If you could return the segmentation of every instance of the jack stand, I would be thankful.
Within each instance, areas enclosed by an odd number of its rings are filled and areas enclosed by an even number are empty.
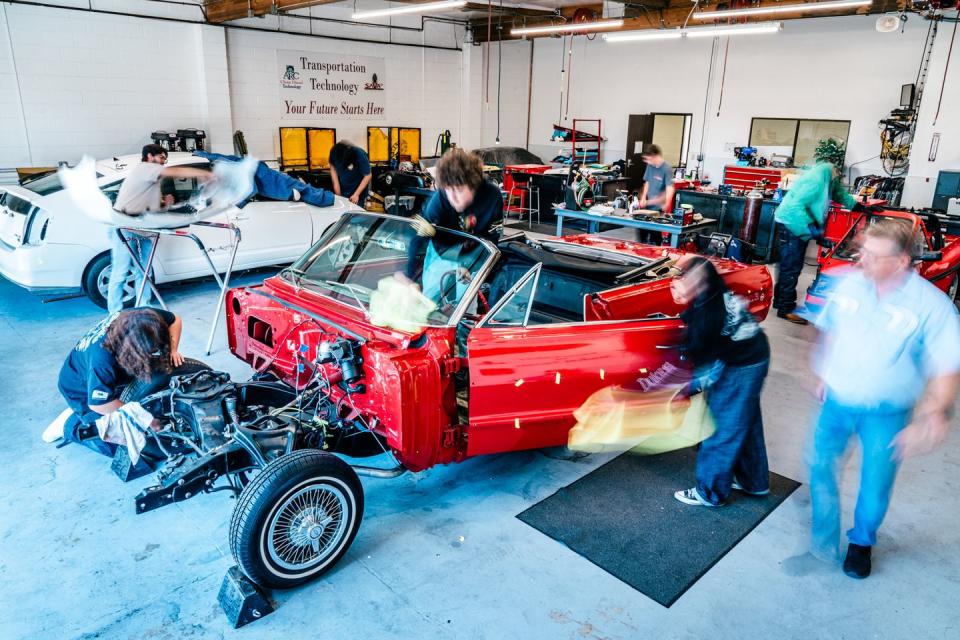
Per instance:
[[[141,456],[136,465],[132,465],[126,446],[119,446],[115,452],[111,466],[112,471],[124,482],[129,482],[154,472],[154,469],[149,466]]]
[[[161,235],[184,238],[192,240],[205,261],[220,288],[220,292],[206,347],[206,355],[210,355],[214,336],[230,282],[241,237],[241,232],[234,224],[203,221],[191,223],[196,226],[229,230],[233,235],[229,260],[223,279],[214,264],[205,245],[196,235],[182,228],[174,229],[147,229],[132,227],[119,227],[115,230],[132,258],[134,265],[144,276],[137,293],[135,307],[140,305],[146,286],[149,286],[163,308],[167,309],[166,305],[148,274],[151,272],[157,249],[157,244]],[[141,264],[136,252],[123,235],[121,231],[129,231],[153,236],[154,240],[146,265]]]
[[[218,595],[218,600],[231,625],[235,629],[266,616],[274,611],[274,606],[263,592],[243,574],[237,566],[233,566],[227,571]]]

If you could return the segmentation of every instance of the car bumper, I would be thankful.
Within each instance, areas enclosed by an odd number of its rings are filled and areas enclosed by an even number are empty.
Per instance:
[[[26,245],[14,248],[0,242],[0,276],[32,292],[42,294],[74,293],[81,290],[83,272],[92,257],[90,250],[82,245],[48,244],[37,246]]]

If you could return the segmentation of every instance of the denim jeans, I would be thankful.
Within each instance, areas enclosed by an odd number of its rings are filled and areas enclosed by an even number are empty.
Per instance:
[[[894,438],[908,423],[911,411],[902,409],[870,410],[841,405],[828,396],[822,407],[814,432],[812,447],[810,488],[813,514],[812,535],[812,549],[815,554],[832,559],[837,557],[840,525],[840,506],[838,484],[838,473],[843,465],[850,438],[855,434],[860,438],[863,455],[859,493],[855,510],[853,527],[847,532],[849,542],[864,546],[873,546],[876,542],[876,534],[886,513],[899,464],[893,459],[891,445]]]
[[[740,367],[725,367],[716,382],[708,389],[707,402],[716,426],[716,432],[701,444],[696,467],[697,491],[703,499],[713,504],[722,504],[729,497],[734,476],[747,491],[758,492],[769,489],[769,471],[764,439],[760,400],[761,391],[769,368],[769,359],[757,364]]]
[[[109,313],[114,313],[123,309],[124,287],[131,271],[135,274],[135,292],[138,291],[143,279],[142,271],[134,265],[131,255],[119,238],[115,229],[111,228],[109,231],[111,247],[111,270],[109,279],[107,300]],[[122,232],[138,256],[141,265],[146,265],[154,239],[129,232]],[[141,302],[141,306],[149,306],[152,298],[152,292],[147,284]]]
[[[797,305],[797,290],[798,280],[803,268],[808,241],[799,238],[782,225],[778,225],[779,267],[779,271],[774,291],[773,306],[781,313],[788,313],[794,311]]]
[[[102,416],[92,411],[88,411],[82,416],[75,412],[67,420],[64,426],[64,433],[63,437],[65,441],[78,443],[96,452],[108,457],[113,457],[117,448],[117,445],[103,441],[99,437],[95,437],[81,440],[79,433],[80,428],[92,425]]]

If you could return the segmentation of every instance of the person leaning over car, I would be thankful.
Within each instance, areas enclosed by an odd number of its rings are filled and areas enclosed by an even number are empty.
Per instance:
[[[863,207],[842,186],[837,168],[829,163],[818,163],[803,173],[791,186],[774,213],[778,228],[779,271],[774,290],[773,306],[777,311],[777,316],[793,323],[805,325],[807,321],[795,312],[797,305],[797,284],[804,265],[804,260],[809,240],[822,240],[826,216],[832,200],[853,211],[862,211]]]
[[[148,212],[161,212],[175,203],[172,194],[163,195],[161,191],[161,179],[166,178],[195,178],[205,181],[213,179],[213,174],[205,170],[188,167],[165,167],[168,152],[161,145],[149,144],[142,147],[142,162],[131,169],[121,186],[114,204],[114,210],[134,218]],[[125,284],[132,269],[134,273],[137,290],[141,285],[143,275],[140,270],[134,267],[131,256],[123,244],[116,229],[110,229],[111,255],[111,269],[107,294],[108,313],[115,313],[123,308]],[[145,267],[154,241],[153,237],[132,232],[120,231],[134,250],[141,265]],[[149,303],[151,292],[148,285],[144,291],[144,297],[141,303]],[[130,223],[135,226],[135,218]]]
[[[368,154],[365,151],[346,141],[336,142],[331,150],[329,159],[332,179],[335,194],[348,198],[353,203],[363,207],[368,194],[368,188],[372,177]]]
[[[414,227],[417,231],[408,253],[408,263],[402,279],[413,281],[423,259],[419,256],[428,243],[432,227],[437,226],[449,229],[462,231],[486,238],[492,236],[493,229],[503,222],[503,197],[498,187],[484,178],[482,159],[477,155],[455,147],[445,153],[435,167],[437,190],[427,201],[423,207],[422,216],[414,221]]]
[[[136,379],[149,380],[158,374],[166,374],[185,362],[178,351],[182,327],[182,320],[170,311],[141,307],[110,315],[85,334],[68,355],[59,373],[58,388],[73,413],[64,424],[62,438],[68,442],[78,442],[104,455],[112,456],[117,446],[95,438],[80,440],[79,429],[93,425],[101,417],[117,410],[124,404],[120,399],[122,389]]]

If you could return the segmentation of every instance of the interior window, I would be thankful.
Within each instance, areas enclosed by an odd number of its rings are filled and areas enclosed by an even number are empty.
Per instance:
[[[539,279],[541,265],[537,264],[528,271],[514,286],[494,308],[482,324],[493,326],[526,326],[532,306],[533,299]]]

